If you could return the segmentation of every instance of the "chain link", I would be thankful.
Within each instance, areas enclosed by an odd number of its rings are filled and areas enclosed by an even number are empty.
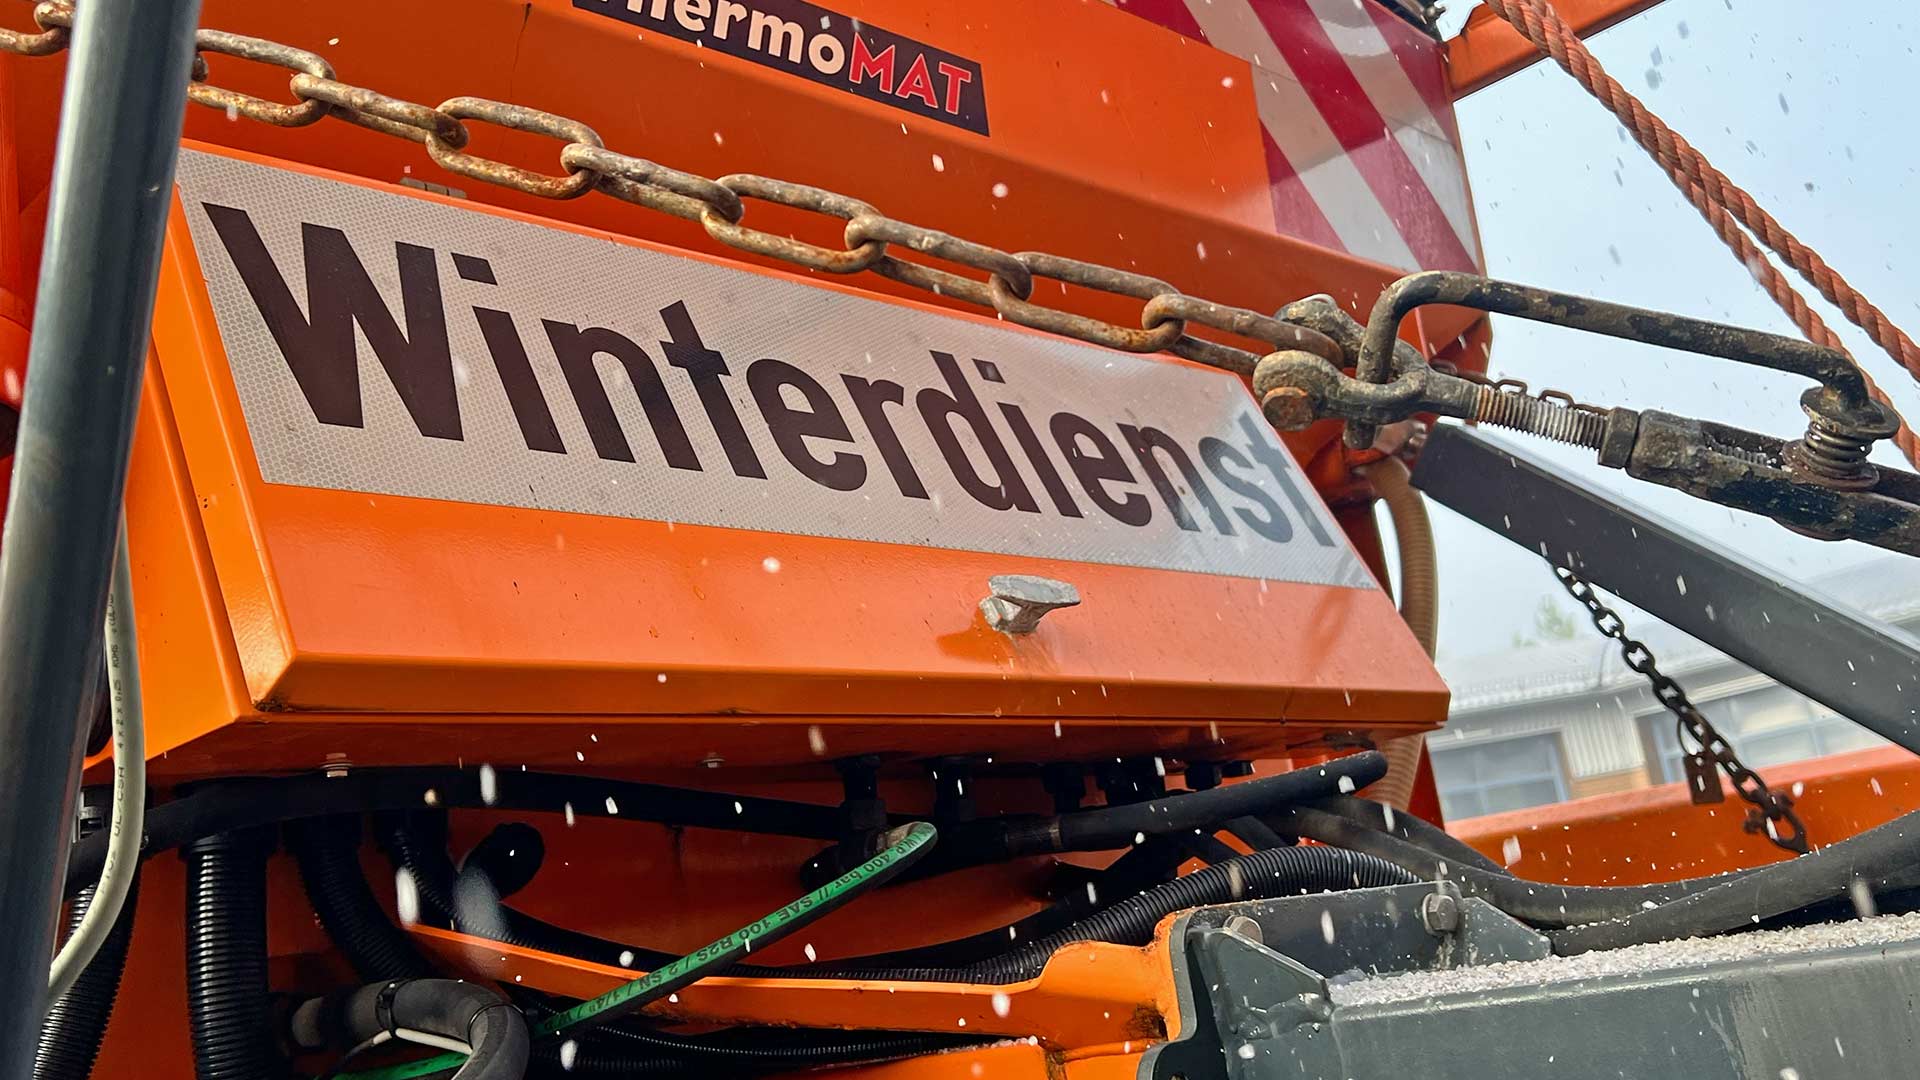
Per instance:
[[[320,54],[264,39],[203,28],[197,34],[191,101],[243,118],[281,127],[303,127],[331,117],[422,145],[436,164],[463,177],[546,199],[573,199],[594,191],[684,220],[697,221],[714,240],[740,250],[818,271],[842,275],[866,272],[993,311],[1009,322],[1139,354],[1163,351],[1247,377],[1262,355],[1187,334],[1188,325],[1204,326],[1270,345],[1274,351],[1304,350],[1342,366],[1350,362],[1330,337],[1254,311],[1189,296],[1161,279],[1040,251],[1013,253],[887,216],[868,203],[838,192],[753,174],[736,174],[710,179],[608,149],[594,130],[578,120],[513,103],[458,96],[431,107],[336,79],[332,65]],[[559,174],[542,173],[468,151],[469,120],[560,139]],[[829,248],[746,224],[746,198],[845,220],[843,249]],[[1138,327],[1090,317],[1035,300],[1037,278],[1143,301]],[[67,47],[74,5],[68,0],[46,0],[32,9],[38,32],[0,30],[0,51],[29,56],[56,54]],[[206,53],[242,59],[288,70],[290,103],[274,101],[213,83]],[[984,281],[894,255],[901,248],[985,273]]]
[[[1739,760],[1733,747],[1691,702],[1682,686],[1658,669],[1655,656],[1644,643],[1628,635],[1621,617],[1601,600],[1596,589],[1570,569],[1553,566],[1556,577],[1571,596],[1585,607],[1595,627],[1606,637],[1619,643],[1623,660],[1630,669],[1648,679],[1657,701],[1676,717],[1676,736],[1684,752],[1689,738],[1699,747],[1689,757],[1704,760],[1705,772],[1699,776],[1689,767],[1689,784],[1696,803],[1718,801],[1722,797],[1711,769],[1717,767],[1730,781],[1736,793],[1751,806],[1743,827],[1750,833],[1764,832],[1775,845],[1800,854],[1809,850],[1805,829],[1788,794],[1770,789],[1764,780]],[[1708,792],[1705,781],[1714,781]]]
[[[26,56],[44,56],[56,53],[66,48],[69,42],[73,17],[72,4],[57,0],[36,4],[33,10],[33,19],[40,29],[38,33],[0,29],[0,50]]]

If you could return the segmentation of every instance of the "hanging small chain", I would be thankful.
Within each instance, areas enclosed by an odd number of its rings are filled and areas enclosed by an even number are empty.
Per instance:
[[[1686,753],[1686,780],[1695,804],[1720,802],[1725,798],[1716,771],[1723,772],[1741,798],[1751,804],[1743,827],[1750,833],[1765,833],[1776,846],[1804,855],[1809,850],[1805,829],[1788,794],[1774,790],[1739,760],[1732,746],[1691,702],[1680,684],[1659,670],[1654,655],[1644,643],[1627,635],[1621,617],[1604,603],[1593,586],[1567,568],[1554,566],[1554,574],[1572,597],[1586,608],[1597,630],[1619,644],[1623,660],[1630,669],[1648,679],[1657,700],[1676,717],[1676,737],[1684,752],[1690,738],[1699,749]]]
[[[1304,350],[1341,366],[1350,362],[1336,343],[1321,333],[1268,315],[1187,295],[1166,282],[1134,272],[1042,252],[1008,252],[887,216],[864,201],[825,189],[748,173],[710,179],[608,149],[594,130],[581,121],[521,105],[477,97],[455,97],[430,107],[335,79],[334,67],[318,53],[259,38],[199,29],[190,100],[228,115],[281,127],[304,127],[331,117],[421,145],[437,165],[463,177],[547,199],[565,200],[596,192],[698,224],[718,243],[816,271],[844,275],[866,272],[991,310],[1008,321],[1110,348],[1139,353],[1165,352],[1249,377],[1262,355],[1187,334],[1189,323],[1269,344],[1275,351]],[[468,152],[469,120],[559,139],[558,174],[542,173]],[[747,200],[771,202],[845,221],[843,250],[824,247],[746,225]],[[1141,301],[1139,327],[1113,323],[1047,305],[1036,298],[1038,278]],[[0,29],[0,51],[30,56],[54,55],[68,47],[75,6],[68,0],[43,0],[32,8],[38,33]],[[212,84],[207,55],[240,58],[289,71],[289,104]],[[899,257],[895,251],[910,250],[981,272],[984,280]]]

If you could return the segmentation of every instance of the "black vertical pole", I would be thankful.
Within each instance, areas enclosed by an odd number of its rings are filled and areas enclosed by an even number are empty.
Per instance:
[[[79,710],[98,663],[107,589],[192,57],[199,0],[84,0],[76,8],[13,476],[0,553],[0,1080],[28,1077],[42,1017],[83,738]]]

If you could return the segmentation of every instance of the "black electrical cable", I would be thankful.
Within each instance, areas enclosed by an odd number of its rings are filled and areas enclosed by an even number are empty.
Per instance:
[[[1226,823],[1226,829],[1254,850],[1261,850],[1292,845],[1293,841],[1278,834],[1256,817],[1249,815],[1232,819]]]
[[[880,980],[1006,984],[1036,977],[1057,950],[1072,943],[1095,941],[1138,945],[1147,943],[1160,920],[1177,911],[1200,906],[1244,900],[1415,883],[1418,878],[1386,861],[1364,854],[1323,846],[1300,846],[1257,852],[1213,865],[1117,903],[1065,929],[1002,954],[959,968],[865,968],[852,965],[822,965],[835,977]]]
[[[1319,796],[1372,782],[1385,772],[1385,759],[1377,753],[1364,753],[1276,776],[1153,800],[1061,815],[1052,831],[1072,843],[1097,843],[1130,847],[1115,864],[1094,878],[1086,901],[1075,895],[1014,924],[953,941],[903,951],[839,960],[827,968],[770,969],[748,964],[741,973],[830,977],[832,971],[905,968],[922,969],[977,962],[1054,933],[1097,908],[1165,882],[1185,856],[1181,844],[1196,840],[1193,831],[1243,817],[1249,809],[1266,810],[1299,798]],[[674,959],[673,955],[625,944],[553,925],[502,903],[460,904],[458,877],[446,853],[444,812],[413,809],[374,816],[384,848],[416,886],[423,912],[469,933],[602,964],[649,968]],[[1233,853],[1221,845],[1209,853],[1216,859]]]
[[[188,1007],[196,1071],[199,1080],[258,1080],[278,1074],[280,1067],[273,1045],[267,967],[265,866],[272,840],[262,829],[226,833],[198,840],[182,852],[186,864],[186,965]]]
[[[202,785],[192,793],[147,810],[144,853],[150,855],[231,830],[317,816],[417,808],[425,803],[441,807],[562,813],[825,840],[839,840],[843,828],[837,807],[593,777],[503,769],[491,772],[440,768],[359,769],[344,777],[309,776],[227,779]],[[1385,773],[1384,757],[1368,751],[1281,775],[1146,801],[1052,817],[977,820],[950,829],[934,859],[942,870],[1047,853],[1109,850],[1131,846],[1137,838],[1203,828],[1293,802],[1364,786]],[[107,850],[105,834],[96,834],[73,845],[68,864],[66,896],[97,878]],[[890,824],[905,824],[906,818],[895,815]]]
[[[528,1075],[536,1080],[614,1080],[631,1076],[751,1074],[870,1063],[979,1045],[990,1040],[956,1034],[740,1027],[694,1036],[677,1035],[617,1022],[587,1030],[567,1042],[544,1042],[534,1045]],[[532,1021],[556,1011],[547,1000],[535,1003],[523,997],[523,1009]]]
[[[119,915],[95,957],[74,982],[71,988],[52,1003],[41,1025],[32,1074],[33,1080],[85,1080],[91,1073],[113,1009],[129,949],[138,899],[139,877],[137,873],[131,882]],[[84,889],[69,905],[68,932],[78,925],[91,901],[93,889]]]
[[[1143,944],[1159,920],[1172,912],[1205,904],[1305,893],[1412,883],[1420,879],[1382,859],[1329,847],[1305,846],[1277,849],[1237,857],[1133,895],[1072,924],[1039,937],[1009,937],[1003,929],[920,950],[798,967],[740,966],[730,974],[774,978],[862,978],[913,981],[1005,983],[1034,976],[1061,944],[1093,940]],[[663,962],[664,955],[562,928],[499,905],[510,943],[605,964],[620,962],[647,970]],[[390,815],[380,819],[388,849],[405,871],[420,878],[419,891],[423,906],[449,894],[447,886],[452,870],[443,848],[411,832],[421,815]],[[903,958],[935,955],[948,962],[955,946],[992,952],[956,967],[934,962],[902,963]]]
[[[322,926],[363,981],[424,977],[434,972],[413,944],[412,939],[389,919],[370,889],[359,858],[360,824],[357,816],[341,815],[290,822],[286,830],[288,845],[295,856],[305,890]]]
[[[837,807],[577,775],[498,769],[484,782],[480,771],[442,768],[359,769],[344,777],[305,776],[229,779],[204,783],[191,793],[147,810],[144,854],[151,855],[227,831],[309,817],[436,806],[579,815],[825,840],[839,839],[841,829]],[[71,849],[66,881],[66,896],[98,878],[107,847],[104,833],[79,840]]]
[[[1751,875],[1779,868],[1772,867],[1663,883],[1614,886],[1566,886],[1531,881],[1474,867],[1329,811],[1299,805],[1268,815],[1267,821],[1276,831],[1370,854],[1386,860],[1424,880],[1446,879],[1457,883],[1465,894],[1480,897],[1513,917],[1545,928],[1559,928],[1620,918]]]
[[[1309,802],[1303,805],[1337,814],[1373,829],[1415,844],[1457,864],[1474,866],[1487,871],[1511,876],[1508,869],[1439,827],[1413,814],[1395,810],[1379,802],[1350,795],[1337,795]]]
[[[1197,833],[1192,835],[1170,838],[1177,841],[1183,854],[1215,864],[1237,857],[1240,853],[1210,833]]]
[[[461,931],[536,950],[564,955],[599,964],[649,970],[679,958],[676,954],[632,946],[554,925],[502,903],[488,902],[476,910],[462,911],[458,886],[459,875],[446,854],[445,815],[437,812],[405,811],[374,816],[381,843],[399,871],[412,881],[424,919],[441,922]]]
[[[1114,850],[1137,844],[1146,837],[1215,829],[1235,818],[1266,813],[1283,806],[1364,787],[1386,775],[1385,756],[1369,751],[1334,759],[1320,765],[1198,791],[1181,792],[1148,800],[1034,819],[990,819],[968,823],[943,834],[940,850],[928,861],[945,870],[1039,854]]]
[[[1608,921],[1570,927],[1550,934],[1555,952],[1561,955],[1726,932],[1845,893],[1856,879],[1872,886],[1891,880],[1907,882],[1920,858],[1920,810],[1805,855],[1754,870],[1651,908],[1634,911]]]

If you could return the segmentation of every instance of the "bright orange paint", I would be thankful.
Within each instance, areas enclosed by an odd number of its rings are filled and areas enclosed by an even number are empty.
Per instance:
[[[1522,877],[1546,882],[1601,885],[1672,880],[1781,861],[1791,856],[1761,835],[1742,830],[1747,804],[1732,795],[1719,804],[1693,805],[1683,783],[1677,783],[1453,822],[1449,830],[1495,859],[1501,859],[1508,838],[1517,840],[1522,854],[1512,869]],[[1840,754],[1762,770],[1769,786],[1790,792],[1813,845],[1831,844],[1920,807],[1920,760],[1909,751],[1891,746]]]
[[[592,518],[273,487],[260,483],[184,232],[175,220],[127,496],[155,787],[235,772],[311,771],[344,754],[353,764],[517,762],[835,801],[826,758],[873,751],[892,757],[888,794],[897,810],[925,809],[916,759],[941,751],[1031,761],[1054,757],[1283,755],[1437,724],[1446,693],[1383,597],[1217,578],[778,537],[785,568],[774,590],[757,567],[769,540],[760,534]],[[1104,5],[835,0],[827,6],[982,62],[994,132],[986,139],[574,10],[566,0],[483,0],[404,13],[379,5],[206,3],[202,25],[281,40],[328,56],[341,79],[430,104],[460,94],[511,100],[584,119],[613,147],[705,175],[752,172],[836,188],[902,218],[1015,250],[1042,250],[1136,268],[1212,299],[1264,310],[1322,291],[1362,314],[1394,271],[1275,234],[1260,129],[1243,63]],[[830,1025],[969,1028],[1043,1041],[851,1071],[887,1080],[1006,1077],[1118,1080],[1174,1016],[1163,942],[1145,950],[1087,945],[1066,951],[998,1017],[988,989],[723,980],[682,993],[704,1015]],[[549,865],[516,903],[555,921],[665,949],[698,944],[792,898],[808,843],[585,820],[569,831],[544,820]],[[186,134],[203,145],[389,184],[408,178],[463,189],[469,205],[703,256],[751,262],[691,225],[600,196],[549,203],[443,173],[419,147],[334,120],[288,131],[190,106]],[[1037,860],[903,885],[810,928],[823,957],[941,940],[1010,921],[1042,904],[1048,864]],[[150,861],[132,956],[99,1074],[188,1076],[178,860]],[[63,59],[0,59],[0,142],[7,145],[0,236],[30,282],[40,248]],[[1070,577],[1100,619],[1055,622],[1023,653],[973,622],[981,582],[1005,568]],[[271,868],[273,978],[276,989],[325,991],[351,979],[315,924],[284,854]],[[621,976],[439,936],[435,945],[476,976],[513,955],[515,973],[592,993]],[[1359,498],[1332,424],[1287,439],[1329,498]],[[556,169],[552,141],[475,125],[474,150],[531,168]],[[286,101],[286,72],[212,55],[214,82]],[[748,210],[756,226],[826,243],[838,224],[758,202]],[[982,813],[1045,808],[1030,781],[982,778]],[[1430,308],[1408,326],[1429,350],[1452,340],[1477,316]],[[1138,303],[1062,289],[1054,302],[1113,319],[1136,319]],[[865,620],[828,617],[849,576],[879,600]],[[811,284],[955,306],[875,277]],[[468,844],[499,817],[457,814],[455,843]],[[370,880],[384,894],[392,875],[369,849]],[[762,628],[739,612],[775,612]]]
[[[899,724],[934,723],[907,743],[920,754],[982,748],[974,735],[947,746],[939,733],[985,724],[1023,729],[998,752],[1045,759],[1089,751],[1052,733],[1054,719],[1098,720],[1101,752],[1247,755],[1311,741],[1321,729],[1384,730],[1437,723],[1445,690],[1381,592],[381,496],[263,484],[182,219],[175,213],[156,321],[156,347],[255,720],[271,728],[312,722],[352,729],[350,757],[358,764],[467,758],[559,763],[576,752],[579,726],[670,725],[597,763],[683,769],[709,757],[777,763],[816,761],[803,729],[817,729],[836,753],[902,748]],[[1040,573],[1074,581],[1086,602],[1018,643],[987,627],[976,609],[985,580],[995,573]],[[221,726],[222,717],[199,711],[174,721],[156,716],[156,748],[172,751]],[[563,724],[501,753],[500,722],[539,732],[550,719]],[[400,745],[376,733],[389,713],[412,714]],[[769,550],[782,553],[777,577],[761,568]],[[455,740],[419,739],[421,724]],[[700,714],[756,717],[707,724]],[[323,755],[278,765],[318,767]]]
[[[1060,949],[1037,979],[1002,986],[898,981],[807,980],[719,977],[703,980],[645,1011],[664,1020],[863,1028],[883,1030],[976,1032],[1009,1037],[1036,1037],[1050,1047],[1067,1049],[1160,1038],[1165,1029],[1156,1006],[1166,962],[1148,949],[1085,942]],[[447,965],[479,976],[582,999],[598,996],[638,976],[635,972],[418,926],[413,930],[421,944]],[[1007,1016],[1001,1017],[993,1001],[996,994],[1007,995]]]
[[[1461,32],[1445,44],[1451,83],[1456,99],[1490,85],[1545,58],[1518,30],[1487,8],[1472,11]],[[1551,6],[1583,39],[1652,7],[1663,0],[1554,0]]]

